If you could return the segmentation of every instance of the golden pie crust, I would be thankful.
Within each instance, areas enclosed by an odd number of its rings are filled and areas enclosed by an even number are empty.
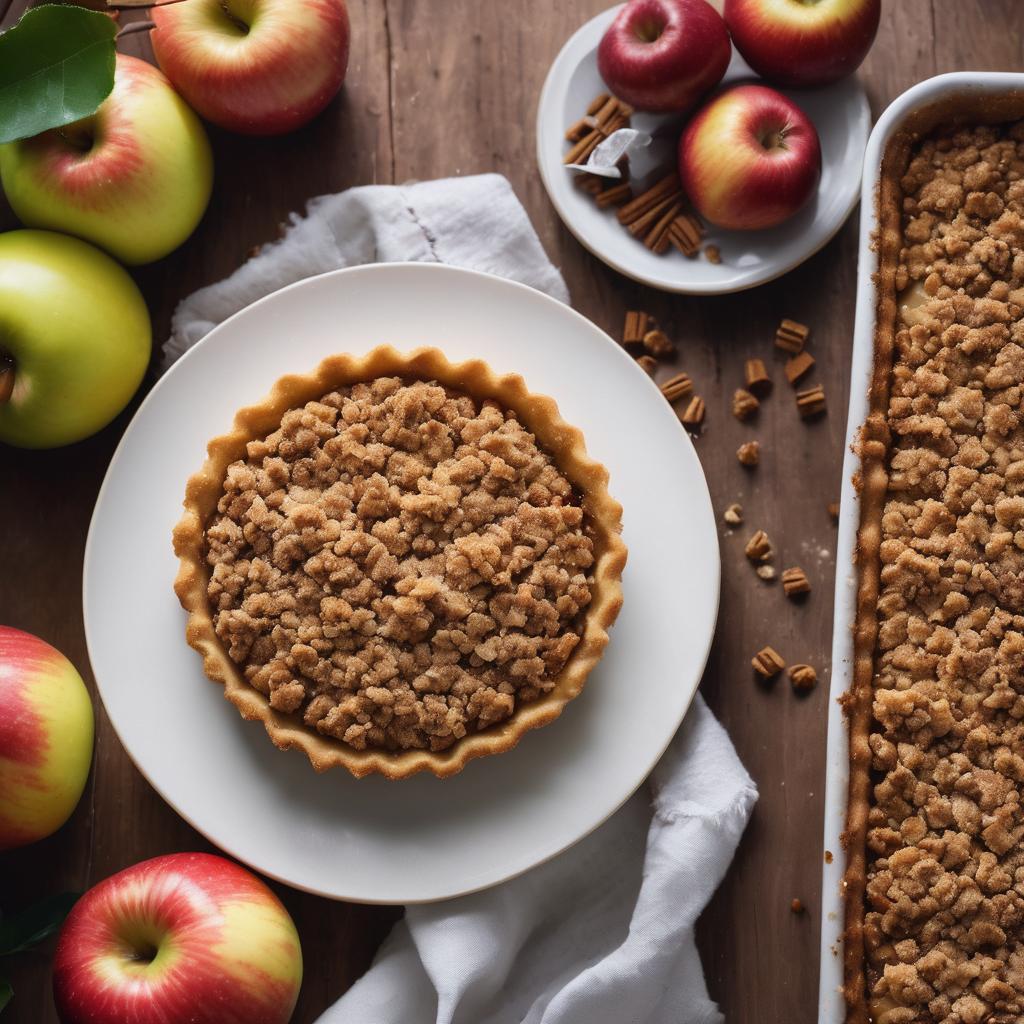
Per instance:
[[[852,687],[843,700],[849,723],[850,775],[846,832],[844,983],[848,1024],[1006,1024],[1024,1019],[1024,896],[1024,863],[1015,766],[1023,745],[1013,693],[1024,681],[1023,531],[1015,523],[1024,510],[1024,438],[1019,412],[1024,367],[1024,165],[1024,93],[953,97],[909,115],[885,150],[877,199],[879,260],[874,365],[868,416],[859,440],[861,513],[856,552],[859,574]],[[986,126],[1000,126],[998,147]],[[948,490],[964,485],[967,500]]]
[[[172,535],[180,566],[174,589],[188,616],[186,635],[189,644],[202,655],[206,675],[224,686],[225,695],[246,719],[262,721],[274,744],[281,749],[296,747],[305,752],[317,772],[341,765],[358,778],[376,772],[395,780],[427,770],[442,778],[458,773],[470,759],[510,750],[526,731],[551,723],[580,691],[608,643],[608,632],[622,606],[621,578],[627,551],[620,537],[622,507],[609,496],[607,469],[587,456],[582,433],[562,420],[554,400],[530,393],[521,376],[495,374],[482,360],[451,364],[438,349],[426,348],[406,354],[382,346],[361,357],[340,354],[325,359],[311,374],[282,377],[264,400],[237,413],[232,431],[209,442],[207,463],[188,481],[184,504],[186,512]],[[211,574],[207,559],[207,529],[217,512],[230,466],[247,458],[248,446],[278,430],[286,413],[316,402],[334,390],[396,377],[407,383],[431,382],[479,401],[489,399],[514,416],[530,433],[579,497],[594,559],[588,575],[590,600],[584,611],[578,642],[545,693],[526,702],[516,702],[510,717],[478,731],[468,732],[445,750],[360,748],[314,731],[298,717],[273,708],[267,696],[249,684],[217,634],[208,590]]]

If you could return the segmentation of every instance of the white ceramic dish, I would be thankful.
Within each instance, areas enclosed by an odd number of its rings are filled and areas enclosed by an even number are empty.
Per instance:
[[[964,72],[942,75],[921,82],[897,98],[882,115],[871,134],[865,158],[861,203],[861,221],[851,393],[837,551],[837,570],[829,710],[825,799],[824,849],[833,853],[832,863],[824,863],[822,888],[821,959],[818,1024],[840,1024],[845,1018],[845,1004],[842,996],[844,911],[841,890],[847,860],[839,837],[845,828],[849,774],[847,724],[837,701],[851,686],[853,644],[852,629],[855,617],[858,578],[853,563],[860,516],[859,494],[852,484],[861,462],[853,448],[868,412],[869,389],[874,360],[877,254],[872,242],[877,229],[877,193],[881,163],[889,141],[911,113],[956,95],[975,96],[1024,90],[1024,74]]]
[[[570,37],[550,69],[540,99],[537,118],[537,151],[541,176],[549,196],[561,219],[584,247],[608,265],[630,278],[666,291],[695,294],[729,293],[750,288],[781,276],[812,256],[834,236],[856,205],[859,195],[863,155],[871,126],[870,108],[861,83],[854,76],[826,89],[786,92],[809,115],[819,133],[823,156],[823,173],[817,197],[793,219],[775,229],[759,232],[731,232],[711,227],[706,241],[720,248],[723,261],[716,265],[699,256],[690,260],[674,250],[658,257],[620,227],[612,212],[602,211],[572,183],[575,173],[563,167],[565,129],[579,118],[593,98],[606,89],[597,69],[596,52],[600,39],[620,8],[616,6],[591,20]],[[675,161],[674,145],[657,146],[657,142],[633,160],[633,173],[640,178]],[[724,80],[730,83],[753,74],[736,51]],[[633,117],[633,126],[650,131],[667,120],[639,113]]]
[[[573,310],[528,287],[485,275],[432,264],[388,264],[345,270],[298,283],[256,303],[216,329],[157,384],[126,431],[97,500],[84,562],[84,614],[90,657],[107,713],[131,757],[167,802],[217,845],[271,877],[325,896],[369,902],[426,902],[480,889],[520,873],[576,842],[610,815],[646,777],[681,721],[702,674],[716,621],[719,586],[717,529],[700,463],[678,420],[646,374],[610,338]],[[584,690],[556,723],[530,734],[510,753],[472,762],[461,775],[444,781],[422,776],[394,783],[375,776],[357,781],[340,769],[317,776],[301,753],[276,751],[260,724],[244,722],[202,672],[199,657],[184,641],[184,616],[171,589],[177,566],[170,544],[188,476],[202,465],[207,439],[226,431],[237,409],[262,397],[281,374],[310,369],[333,351],[363,352],[386,341],[402,349],[434,344],[456,361],[479,355],[500,372],[520,371],[533,390],[555,396],[566,419],[584,430],[589,451],[610,468],[612,493],[624,504],[629,563],[624,578],[625,603],[606,655]]]

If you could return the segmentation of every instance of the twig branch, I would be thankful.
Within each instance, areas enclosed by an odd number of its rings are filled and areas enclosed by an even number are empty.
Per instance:
[[[142,21],[128,24],[122,28],[117,32],[116,39],[119,40],[126,36],[150,30],[156,27],[154,21]]]
[[[185,2],[185,0],[122,0],[116,3],[108,1],[107,6],[109,10],[116,11],[150,9],[156,7],[168,6],[174,4]]]

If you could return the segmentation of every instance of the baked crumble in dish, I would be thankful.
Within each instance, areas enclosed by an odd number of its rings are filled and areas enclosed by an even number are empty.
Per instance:
[[[845,967],[848,1022],[886,1024],[1007,1024],[1024,1020],[1024,528],[1024,123],[975,115],[975,122],[904,135],[891,146],[882,170],[877,358],[869,418],[862,435],[862,518],[857,547],[861,569],[853,688],[846,698],[851,740],[850,804],[847,833]],[[1005,111],[1020,118],[1024,101]]]
[[[606,469],[587,457],[581,433],[561,420],[553,400],[530,394],[520,376],[497,376],[481,361],[453,365],[435,348],[404,354],[381,347],[364,357],[330,356],[310,375],[281,378],[266,401],[238,413],[233,431],[210,442],[208,461],[187,485],[184,516],[173,536],[181,568],[174,588],[189,617],[186,639],[203,655],[205,670],[246,718],[262,720],[277,747],[303,749],[317,771],[340,765],[359,777],[373,772],[400,779],[425,769],[449,777],[474,757],[509,750],[525,732],[555,719],[601,657],[622,602],[620,580],[627,552],[620,538],[621,508],[608,494]]]

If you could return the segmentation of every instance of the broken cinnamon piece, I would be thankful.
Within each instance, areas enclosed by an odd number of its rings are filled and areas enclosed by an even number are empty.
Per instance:
[[[603,139],[603,135],[601,131],[595,128],[574,145],[566,154],[563,159],[563,163],[568,165],[585,163],[593,151]]]
[[[689,375],[684,372],[680,372],[667,380],[661,384],[660,389],[662,393],[670,403],[688,395],[693,391],[693,384]]]
[[[799,914],[803,912],[804,908],[802,901],[798,898],[793,898],[789,907],[794,914]]]
[[[776,333],[776,346],[794,354],[802,351],[810,332],[807,326],[789,319],[783,319]]]
[[[651,318],[648,313],[640,311],[630,311],[626,313],[622,340],[622,344],[626,346],[642,344],[644,336],[648,332]]]
[[[693,396],[685,411],[680,417],[680,419],[684,426],[693,427],[699,426],[703,421],[705,413],[705,404],[703,399],[698,396]]]
[[[759,400],[751,393],[744,389],[736,389],[733,396],[732,409],[734,416],[739,420],[743,421],[748,419],[757,413],[760,405]]]
[[[790,667],[788,674],[793,688],[798,692],[808,692],[816,686],[817,682],[817,674],[812,666],[804,664],[800,664]]]
[[[626,226],[642,216],[665,199],[681,192],[678,176],[674,171],[645,191],[640,193],[633,201],[621,208],[618,214],[619,222]]]
[[[814,358],[806,351],[802,351],[790,359],[786,362],[784,372],[790,384],[794,384],[809,372],[815,364]]]
[[[749,539],[745,549],[746,557],[752,561],[757,562],[761,562],[770,560],[773,553],[773,549],[767,534],[764,530],[757,530]]]
[[[824,389],[820,384],[809,389],[797,392],[796,397],[796,403],[802,418],[807,419],[815,416],[825,411],[826,405]]]
[[[838,521],[840,513],[840,504],[837,502],[830,502],[827,506],[827,510],[829,515],[834,521]]]
[[[608,125],[620,113],[620,105],[618,99],[613,96],[609,96],[594,115],[598,127],[602,128]]]
[[[565,134],[566,141],[573,143],[579,142],[582,138],[597,127],[597,122],[591,115],[580,119],[568,128]]]
[[[723,519],[728,525],[733,526],[742,524],[742,507],[735,503],[726,508],[723,514]]]
[[[692,213],[682,213],[673,222],[669,233],[670,241],[684,255],[691,257],[695,255],[703,235],[703,225]]]
[[[574,182],[577,188],[590,195],[596,197],[605,191],[605,179],[600,176],[588,173],[582,173],[575,177]]]
[[[657,359],[667,358],[676,354],[676,346],[661,329],[655,329],[646,332],[643,338],[643,344],[646,352]]]
[[[736,454],[739,462],[746,467],[753,467],[759,464],[760,447],[759,442],[755,440],[742,444],[738,449]]]
[[[624,182],[610,188],[604,189],[595,194],[597,206],[602,209],[606,208],[613,205],[619,205],[629,201],[632,196],[632,188],[628,182]]]
[[[745,365],[745,379],[747,389],[756,396],[761,397],[767,394],[771,389],[772,383],[767,373],[765,363],[759,358],[747,359]]]
[[[635,236],[645,237],[647,233],[663,216],[666,210],[681,207],[681,193],[673,193],[662,199],[643,214],[626,225],[628,231]]]
[[[771,646],[766,646],[753,657],[752,662],[753,669],[765,678],[770,678],[776,675],[785,668],[785,662],[779,654]]]
[[[776,576],[776,570],[771,565],[765,564],[764,565],[758,566],[755,571],[757,576],[762,580],[766,582],[771,582],[775,580]]]
[[[637,358],[636,362],[648,375],[653,376],[657,368],[658,362],[653,356],[645,354]]]
[[[811,592],[811,586],[805,573],[799,566],[783,570],[781,579],[785,596],[795,598]]]
[[[704,250],[704,255],[708,262],[715,265],[722,264],[720,249],[714,245],[707,245]]]
[[[672,223],[682,207],[681,199],[672,205],[668,209],[644,237],[644,244],[650,249],[659,254],[666,252],[671,242],[668,234]]]
[[[587,116],[594,116],[601,110],[611,97],[609,93],[602,93],[593,99],[587,109]]]

